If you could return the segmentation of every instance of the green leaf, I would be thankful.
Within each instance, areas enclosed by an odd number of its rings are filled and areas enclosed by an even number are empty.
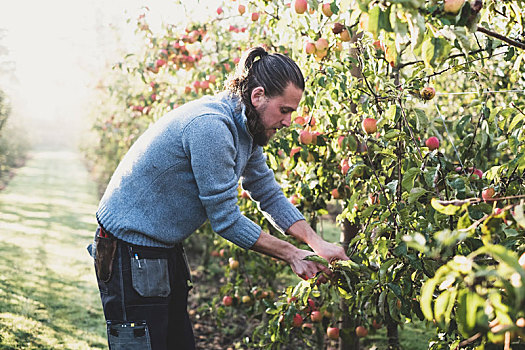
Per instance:
[[[320,264],[326,267],[328,267],[329,264],[328,263],[326,260],[317,255],[308,255],[310,256],[306,256],[303,260],[312,261]]]
[[[410,190],[408,201],[409,204],[413,204],[415,202],[419,200],[419,198],[427,194],[429,192],[423,188],[419,187],[415,187]]]
[[[438,199],[436,198],[432,198],[431,203],[432,207],[437,211],[441,213],[449,216],[454,215],[459,211],[466,208],[469,204],[460,205],[462,206],[457,206],[452,204],[444,206],[445,205],[440,204]]]
[[[396,263],[397,260],[395,259],[389,259],[381,264],[379,271],[379,277],[380,281],[382,284],[386,283],[387,279],[387,274],[386,276],[387,271],[392,265]]]
[[[414,185],[414,183],[416,176],[420,174],[420,169],[417,167],[412,167],[405,172],[403,176],[402,185],[403,188],[408,191],[411,191]]]
[[[433,308],[432,309],[433,294],[437,284],[438,284],[438,278],[433,278],[426,281],[423,285],[421,289],[421,297],[420,302],[421,310],[426,319],[431,321],[434,319]]]

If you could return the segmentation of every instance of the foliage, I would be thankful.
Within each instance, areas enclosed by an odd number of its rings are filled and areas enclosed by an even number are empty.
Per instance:
[[[295,3],[257,0],[223,3],[217,17],[205,23],[192,23],[183,28],[168,24],[160,34],[150,31],[145,14],[138,19],[137,34],[145,38],[144,51],[125,57],[107,81],[111,96],[94,127],[102,140],[95,154],[103,159],[105,178],[137,136],[164,113],[189,100],[219,91],[244,49],[256,42],[291,56],[300,66],[307,80],[306,89],[292,126],[279,134],[267,148],[268,161],[286,192],[314,225],[319,216],[327,213],[329,205],[340,206],[339,220],[359,228],[347,251],[352,260],[331,265],[333,273],[331,283],[317,287],[315,280],[291,286],[274,302],[244,310],[262,322],[250,340],[252,346],[271,348],[290,342],[290,336],[300,336],[306,344],[326,342],[324,329],[343,318],[342,341],[355,344],[355,326],[382,322],[390,330],[418,318],[436,323],[436,338],[432,348],[472,347],[502,340],[520,342],[515,324],[522,315],[524,274],[518,270],[517,255],[525,250],[523,217],[520,200],[525,195],[523,186],[525,162],[523,123],[523,44],[518,39],[523,34],[522,17],[523,2],[459,1],[458,13],[451,13],[445,2],[420,0],[381,2],[342,0],[325,4],[310,0],[305,14],[296,14]],[[241,277],[224,286],[223,293],[252,288],[245,280],[258,276],[273,277],[265,259],[251,258]],[[328,320],[310,330],[292,332],[295,313],[306,320],[313,310],[307,299],[315,300],[315,308],[332,313]],[[241,209],[256,221],[263,222],[254,205],[240,196]],[[361,126],[366,117],[376,119],[378,130],[370,133]],[[419,91],[432,86],[438,93],[432,100],[423,99]],[[440,146],[432,150],[424,143],[431,136],[437,137]],[[313,142],[303,142],[300,133],[310,133]],[[494,195],[482,199],[487,188],[494,188]],[[494,330],[488,323],[497,322],[506,328]],[[236,259],[246,253],[233,249]],[[238,10],[238,5],[246,5],[246,14]],[[449,288],[438,287],[453,279]],[[295,297],[299,300],[292,304],[286,299]]]

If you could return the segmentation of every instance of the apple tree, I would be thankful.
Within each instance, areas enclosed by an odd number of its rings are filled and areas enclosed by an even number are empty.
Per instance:
[[[259,322],[250,345],[271,348],[300,338],[305,346],[334,343],[338,337],[341,348],[357,348],[358,339],[385,324],[390,348],[399,348],[398,326],[425,318],[437,329],[432,348],[474,347],[483,344],[520,342],[524,276],[517,259],[525,247],[522,203],[525,160],[523,149],[523,45],[521,41],[523,4],[517,0],[503,3],[459,0],[378,2],[345,0],[322,3],[315,0],[286,2],[254,0],[224,3],[208,23],[189,23],[183,28],[167,25],[161,34],[151,32],[145,15],[138,18],[137,33],[145,39],[144,49],[118,62],[108,85],[112,99],[94,127],[101,139],[96,155],[103,158],[101,174],[107,177],[136,137],[153,121],[183,102],[219,91],[243,50],[255,43],[266,45],[269,49],[290,55],[304,71],[307,87],[291,127],[278,135],[266,149],[269,163],[292,202],[297,205],[314,227],[330,206],[338,206],[342,242],[352,260],[328,264],[333,271],[330,283],[318,286],[315,279],[288,286],[276,300],[256,297],[259,292],[278,293],[269,276],[284,267],[210,238],[205,250],[218,252],[227,275],[222,293],[231,297],[223,306],[244,305],[246,314]],[[262,217],[240,188],[240,204],[247,215],[267,227]],[[226,321],[224,310],[217,316]]]

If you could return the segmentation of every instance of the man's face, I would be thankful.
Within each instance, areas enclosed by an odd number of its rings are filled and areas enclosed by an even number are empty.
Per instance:
[[[282,95],[276,96],[268,99],[264,94],[264,89],[259,88],[254,89],[254,93],[252,95],[252,103],[259,115],[260,122],[264,128],[264,135],[268,142],[278,129],[290,126],[291,122],[291,113],[296,110],[302,97],[303,91],[290,83],[285,89]],[[261,89],[262,91],[256,91],[257,89]]]

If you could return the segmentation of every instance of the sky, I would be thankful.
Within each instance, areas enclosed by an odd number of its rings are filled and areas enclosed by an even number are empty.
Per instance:
[[[148,18],[153,29],[160,28],[161,23],[178,23],[181,12],[174,0],[45,0],[0,0],[0,88],[9,95],[13,109],[12,119],[25,127],[36,145],[48,143],[73,145],[90,124],[85,118],[92,99],[92,90],[105,67],[119,60],[117,46],[131,47],[135,44],[133,34],[135,18],[144,11],[144,5],[149,8]],[[217,0],[199,1],[187,0],[185,6],[204,16],[217,8]]]

